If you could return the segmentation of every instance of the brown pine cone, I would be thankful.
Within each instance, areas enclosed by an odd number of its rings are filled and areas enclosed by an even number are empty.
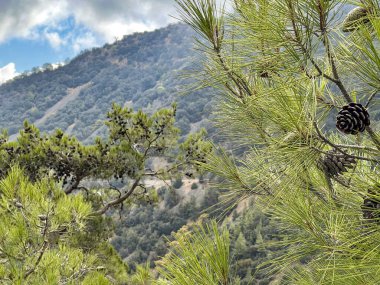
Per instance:
[[[364,199],[363,204],[361,207],[363,215],[363,218],[369,220],[377,220],[377,222],[380,222],[379,217],[380,219],[380,207],[379,186],[375,187],[377,188],[370,189],[368,190],[368,194]]]
[[[337,116],[336,121],[336,127],[342,132],[346,134],[352,134],[354,135],[365,130],[365,127],[370,125],[369,115],[366,109],[360,104],[355,103],[351,103],[348,105],[344,106]]]
[[[347,155],[339,154],[334,151],[330,151],[326,154],[324,158],[320,160],[319,165],[320,168],[324,171],[331,177],[333,177],[339,175],[344,172],[347,172],[348,170],[353,168],[355,163],[356,163],[355,159],[348,156]]]

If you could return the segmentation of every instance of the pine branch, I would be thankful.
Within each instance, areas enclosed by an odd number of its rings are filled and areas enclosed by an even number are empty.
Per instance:
[[[343,150],[342,148],[337,145],[333,143],[324,136],[321,132],[316,122],[313,122],[313,124],[316,130],[318,135],[321,140],[335,149],[339,152],[343,154],[344,156],[360,160],[370,161],[372,162],[379,163],[380,161],[380,160],[368,158],[366,157],[352,155]],[[324,151],[314,147],[311,147],[314,149],[322,153],[327,154],[329,153],[325,152]]]
[[[40,252],[35,264],[33,268],[29,269],[26,273],[25,272],[24,279],[27,279],[36,269],[42,259],[43,256],[47,248],[48,244],[47,240],[44,240],[43,244],[39,252]]]
[[[41,260],[48,246],[48,242],[46,238],[48,233],[49,223],[49,212],[46,216],[46,218],[44,221],[45,224],[44,227],[42,234],[42,238],[44,239],[41,249],[39,250],[39,254],[34,266],[27,271],[24,276],[24,279],[26,279],[35,271]]]
[[[327,33],[326,18],[325,11],[323,10],[321,1],[319,0],[317,5],[319,16],[319,25],[321,32],[321,40],[326,50],[327,56],[332,70],[333,76],[333,80],[330,80],[335,83],[340,90],[344,97],[347,102],[347,103],[351,103],[352,101],[351,97],[349,96],[348,92],[340,79],[336,64],[334,55],[333,55],[331,47]]]
[[[330,175],[325,171],[324,170],[324,175],[330,192],[331,196],[335,201],[336,199],[336,195],[335,190],[332,183]]]
[[[311,63],[316,70],[317,70],[318,74],[315,76],[308,74],[306,70],[306,67],[302,67],[302,70],[304,70],[306,74],[309,78],[313,78],[315,77],[322,76],[327,79],[337,84],[337,83],[336,79],[335,79],[330,76],[325,74],[311,55],[310,53],[304,45],[302,41],[301,36],[298,29],[296,25],[295,17],[294,12],[295,14],[294,7],[291,1],[288,1],[288,7],[291,13],[290,17],[292,25],[293,32],[295,37],[291,39],[300,47],[303,54]]]
[[[132,195],[134,191],[139,185],[139,184],[141,177],[139,178],[137,178],[129,190],[124,194],[118,198],[106,204],[104,207],[99,210],[92,213],[91,215],[95,216],[104,214],[110,207],[117,205],[124,202],[126,200]]]
[[[341,92],[348,104],[349,103],[353,102],[352,99],[348,93],[339,76],[335,61],[335,58],[332,53],[331,48],[327,35],[325,35],[325,40],[324,38],[323,42],[325,45],[326,50],[327,54],[332,70],[334,78],[334,81],[333,81],[337,86]]]
[[[377,152],[380,150],[366,146],[356,145],[350,145],[340,144],[336,144],[334,145],[340,148],[349,148],[361,150],[365,150],[370,151]]]
[[[368,107],[373,99],[374,99],[377,94],[380,90],[376,89],[377,90],[374,90],[367,101],[366,105],[365,103],[365,108],[369,108]]]

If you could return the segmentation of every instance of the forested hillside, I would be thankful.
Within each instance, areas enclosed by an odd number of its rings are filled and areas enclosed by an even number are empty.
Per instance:
[[[127,36],[103,47],[86,51],[57,69],[47,63],[0,86],[0,127],[10,131],[0,133],[0,284],[16,284],[237,285],[317,284],[379,284],[380,192],[379,166],[380,140],[379,81],[380,3],[374,0],[352,1],[352,6],[341,0],[285,1],[281,0],[259,1],[233,0],[227,12],[214,0],[175,0],[179,17],[195,31],[179,24],[151,32]],[[207,127],[209,134],[199,127]]]
[[[161,107],[168,107],[174,100],[178,103],[177,121],[184,134],[188,133],[192,127],[199,127],[197,123],[208,117],[211,104],[209,97],[203,94],[207,91],[194,92],[182,97],[186,81],[180,76],[187,68],[191,68],[192,57],[193,35],[192,31],[184,25],[177,24],[152,32],[148,32],[125,36],[122,40],[83,52],[67,64],[57,69],[48,68],[42,71],[27,75],[22,75],[12,81],[0,86],[0,128],[7,128],[10,135],[17,133],[25,119],[35,124],[43,131],[49,131],[59,128],[78,137],[82,141],[90,142],[97,135],[102,134],[105,129],[101,127],[106,113],[110,108],[112,102],[151,112]]]
[[[182,137],[202,127],[206,127],[211,130],[208,124],[212,108],[212,92],[208,89],[197,91],[188,90],[192,80],[183,75],[193,68],[194,60],[193,39],[194,33],[186,25],[176,24],[154,31],[127,36],[115,43],[83,52],[65,65],[55,69],[46,64],[43,69],[35,68],[33,74],[24,74],[7,83],[0,86],[0,127],[7,130],[15,138],[19,130],[24,128],[24,133],[29,128],[22,125],[25,119],[43,131],[49,132],[59,128],[68,135],[73,135],[86,144],[92,144],[96,136],[106,137],[107,128],[103,123],[113,102],[136,110],[141,108],[149,114],[177,102],[176,124],[181,130]],[[220,204],[220,193],[215,189],[210,189],[208,176],[199,179],[191,174],[182,178],[172,177],[173,187],[158,187],[158,203],[140,201],[123,209],[115,210],[108,215],[113,218],[114,231],[105,233],[132,274],[138,265],[148,262],[150,267],[155,268],[155,262],[167,253],[167,241],[171,239],[171,234],[190,222],[197,220],[202,213],[209,213],[209,217],[229,218],[233,232],[231,239],[235,259],[239,264],[238,274],[242,279],[243,284],[249,284],[252,272],[259,263],[270,256],[271,249],[265,249],[261,244],[263,240],[271,240],[274,230],[260,213],[252,209],[242,216],[240,211],[222,213],[222,209],[214,206]],[[266,276],[255,276],[260,279]]]

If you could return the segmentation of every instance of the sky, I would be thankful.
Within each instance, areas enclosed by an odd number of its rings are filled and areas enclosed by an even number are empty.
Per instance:
[[[135,32],[151,31],[177,21],[171,16],[176,15],[174,0],[0,0],[0,84],[22,72],[30,70],[34,67],[41,66],[45,63],[59,63],[75,56],[82,50],[102,45],[107,42],[113,42],[117,39],[121,39],[123,35],[131,34]]]

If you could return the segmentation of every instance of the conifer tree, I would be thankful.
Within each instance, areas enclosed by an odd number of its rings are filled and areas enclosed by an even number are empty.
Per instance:
[[[380,235],[380,191],[379,168],[380,138],[378,132],[380,77],[380,3],[375,0],[349,1],[327,0],[230,0],[223,6],[218,6],[214,0],[176,0],[183,21],[190,25],[199,35],[195,46],[203,55],[203,67],[195,75],[202,86],[211,86],[221,95],[215,110],[216,123],[230,145],[242,152],[242,156],[233,155],[221,147],[211,155],[203,166],[224,179],[220,186],[229,191],[229,200],[236,203],[245,198],[254,196],[257,205],[277,223],[279,228],[286,230],[288,250],[286,254],[270,262],[270,274],[283,273],[283,284],[379,284],[380,250],[378,246]]]
[[[205,223],[202,216],[197,223],[191,223],[181,228],[178,232],[174,234],[174,240],[170,242],[171,249],[158,263],[159,267],[160,277],[154,284],[169,285],[180,285],[185,284],[189,285],[208,284],[218,284],[222,285],[233,284],[237,284],[233,272],[231,272],[231,260],[229,244],[229,234],[226,228],[221,231],[219,231],[216,221],[211,221],[209,225]]]
[[[52,178],[46,178],[32,184],[19,167],[12,167],[7,176],[0,181],[0,276],[1,284],[81,284],[82,280],[86,284],[111,284],[106,277],[107,271],[105,267],[99,264],[95,254],[87,253],[73,245],[72,238],[76,232],[83,230],[86,220],[91,212],[91,205],[84,201],[83,195],[66,196]]]
[[[101,215],[113,207],[122,206],[125,201],[133,201],[141,199],[154,202],[156,198],[155,190],[145,186],[145,179],[152,179],[167,180],[177,175],[186,173],[190,175],[198,170],[193,161],[205,161],[205,156],[211,150],[211,145],[203,140],[205,132],[203,131],[189,135],[185,141],[179,142],[179,129],[174,126],[176,110],[175,104],[171,109],[162,109],[149,116],[140,110],[135,112],[131,109],[114,104],[107,116],[108,138],[97,138],[93,145],[84,145],[74,137],[66,134],[58,129],[51,134],[43,134],[34,126],[26,122],[16,141],[10,142],[5,132],[0,139],[0,177],[6,176],[11,166],[16,164],[21,166],[32,181],[36,181],[48,175],[52,176],[57,182],[61,182],[65,194],[69,195],[74,192],[83,191],[91,199],[96,210],[92,215]],[[101,180],[106,185],[96,191],[87,188],[86,181]],[[151,166],[153,158],[161,158],[166,161],[164,168],[156,165]]]
[[[204,130],[190,135],[183,142],[179,142],[179,130],[174,126],[176,110],[174,105],[169,109],[162,109],[150,115],[114,104],[107,116],[108,138],[99,138],[91,145],[84,145],[75,138],[57,130],[51,134],[43,134],[34,126],[26,122],[16,141],[9,141],[5,132],[0,138],[0,180],[1,220],[0,239],[0,280],[6,284],[123,284],[128,280],[126,272],[128,268],[108,242],[112,234],[109,217],[104,217],[105,213],[113,208],[142,201],[153,203],[157,197],[156,189],[146,186],[146,180],[159,179],[165,181],[185,173],[195,174],[199,167],[193,161],[204,161],[211,148],[210,143],[204,141]],[[132,283],[142,278],[143,269],[130,278]],[[159,165],[151,164],[154,158],[160,158],[166,162]],[[95,187],[90,186],[95,180],[103,182],[101,186]]]

